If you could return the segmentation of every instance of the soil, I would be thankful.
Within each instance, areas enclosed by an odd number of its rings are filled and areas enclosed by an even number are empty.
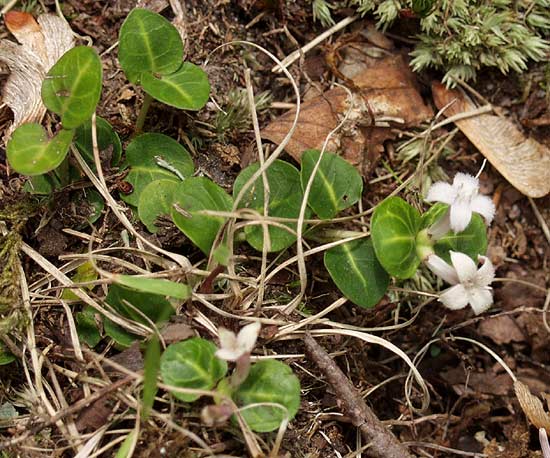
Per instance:
[[[541,456],[537,430],[526,419],[516,398],[511,377],[481,345],[492,349],[537,396],[550,391],[549,327],[543,323],[542,312],[550,282],[550,240],[535,212],[550,226],[550,196],[530,201],[487,164],[480,176],[483,193],[492,196],[498,210],[489,231],[488,255],[498,271],[494,285],[495,303],[488,313],[474,317],[470,308],[451,312],[434,300],[413,294],[388,294],[371,310],[348,303],[323,317],[351,329],[369,330],[396,345],[414,360],[428,387],[432,401],[422,413],[411,408],[422,404],[422,392],[414,383],[406,401],[408,365],[387,349],[347,336],[335,334],[318,339],[362,396],[374,413],[415,456],[473,456],[526,458]],[[88,395],[89,384],[56,368],[82,373],[84,362],[75,357],[66,311],[60,301],[61,287],[22,252],[18,254],[28,286],[43,280],[42,290],[30,296],[37,353],[43,355],[41,377],[33,373],[23,303],[18,290],[22,281],[5,252],[0,251],[3,261],[0,301],[6,299],[0,331],[6,344],[21,358],[0,368],[0,440],[15,439],[50,416]],[[219,50],[219,45],[238,40],[255,42],[281,59],[319,35],[325,29],[313,20],[309,1],[189,0],[183,3],[185,15],[186,59],[199,65],[208,60],[206,68],[217,104],[227,109],[232,90],[245,88],[244,71],[250,68],[255,94],[269,90],[272,102],[295,103],[293,90],[286,79],[270,70],[274,64],[258,49],[237,44]],[[23,192],[25,178],[8,169],[4,149],[0,149],[0,231],[22,240],[59,268],[67,262],[67,255],[87,252],[91,233],[96,239],[93,248],[124,247],[125,228],[107,206],[92,228],[84,223],[90,210],[77,203],[77,188],[69,187],[39,201]],[[332,385],[305,353],[302,339],[276,340],[277,326],[263,326],[257,354],[294,356],[283,359],[300,379],[302,390],[300,409],[284,435],[278,457],[321,457],[371,456]],[[183,112],[154,101],[143,130],[165,133],[189,148],[198,170],[229,191],[240,170],[257,158],[253,127],[249,121],[218,131],[218,110],[212,102],[199,112]],[[112,49],[124,18],[137,2],[133,0],[97,1],[69,0],[62,4],[63,13],[76,34],[90,37],[102,58],[104,76],[102,97],[96,113],[110,122],[126,145],[130,141],[143,97],[142,89],[128,83]],[[207,401],[187,405],[167,402],[171,397],[161,389],[155,408],[171,421],[155,417],[141,423],[134,457],[188,457],[209,456],[180,429],[196,434],[220,456],[250,456],[241,431],[230,423],[211,428],[201,422],[200,413]],[[487,72],[472,86],[491,103],[504,109],[525,133],[550,147],[550,126],[534,121],[550,117],[550,92],[544,83],[545,65],[533,65],[521,76]],[[324,268],[321,254],[308,259],[309,282],[301,310],[285,317],[270,310],[271,305],[285,304],[300,291],[296,265],[282,271],[265,287],[264,309],[255,314],[294,323],[320,312],[342,296]],[[136,424],[133,404],[112,392],[70,416],[81,434],[107,426],[113,432],[102,439],[101,445],[128,434]],[[401,129],[399,137],[385,141],[368,173],[362,204],[365,210],[384,199],[398,186],[397,180],[375,180],[393,170],[407,177],[415,171],[417,158],[404,165],[395,152],[396,145],[408,135]],[[336,34],[289,69],[304,95],[313,86],[327,91],[337,78],[325,58],[331,49],[367,25],[363,19],[344,31]],[[7,456],[75,456],[64,431],[53,423],[7,450]],[[238,330],[239,322],[195,302],[184,305],[173,321],[181,325],[182,337],[190,331],[214,340],[206,323]],[[159,233],[150,235],[137,218],[126,212],[139,232],[165,249],[187,256],[191,263],[205,269],[205,257],[166,218]],[[87,373],[113,382],[124,377],[92,362],[97,355],[109,356],[123,366],[139,371],[143,364],[140,346],[121,352],[105,339],[85,356]],[[475,175],[483,162],[483,157],[460,132],[450,144],[451,152],[438,161],[438,172],[452,177],[457,170]],[[260,274],[260,256],[242,243],[237,250],[240,271],[253,278]],[[122,170],[114,169],[105,174],[113,196],[120,201]],[[435,73],[417,75],[420,92],[430,106],[430,82],[442,75]],[[263,128],[286,111],[272,106],[259,112],[259,124]],[[214,302],[222,310],[239,315],[238,297],[225,297]],[[141,268],[150,267],[139,255],[123,249],[113,254]],[[163,1],[140,2],[173,19],[171,8]],[[258,435],[263,450],[270,450],[277,439],[275,433]],[[0,133],[12,122],[9,108],[0,107]],[[389,31],[392,37],[409,36],[410,21]],[[49,403],[56,399],[49,413],[35,388],[39,378]],[[395,285],[411,290],[423,289],[419,279]],[[5,419],[3,406],[14,406],[19,416]],[[123,386],[127,395],[140,396],[133,382]],[[91,288],[93,298],[105,297],[105,286]],[[400,55],[410,51],[406,42],[395,40]],[[352,13],[340,8],[333,13],[337,21]],[[101,268],[129,273],[123,267],[102,263]],[[100,456],[114,456],[119,445],[115,444]],[[68,301],[74,317],[83,305]],[[55,11],[54,1],[43,1],[48,11]],[[342,229],[358,229],[358,224],[346,222]],[[2,24],[0,38],[10,37]],[[84,176],[79,185],[91,187]],[[292,247],[283,258],[296,255]],[[129,239],[129,246],[137,247],[134,237]]]

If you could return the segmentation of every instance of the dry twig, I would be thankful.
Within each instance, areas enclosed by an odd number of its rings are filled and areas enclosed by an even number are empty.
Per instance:
[[[371,444],[366,453],[373,458],[412,458],[413,456],[399,441],[393,433],[387,429],[367,405],[362,397],[349,380],[327,353],[314,339],[311,335],[306,334],[304,339],[307,355],[321,370],[334,390],[342,405],[345,415],[349,416],[353,424],[358,427],[364,439]]]

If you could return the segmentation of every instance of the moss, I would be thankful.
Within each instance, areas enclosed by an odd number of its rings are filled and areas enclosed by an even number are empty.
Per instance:
[[[411,64],[416,72],[430,67],[444,71],[443,82],[450,86],[455,86],[457,78],[466,81],[475,79],[481,68],[495,67],[505,74],[512,70],[518,72],[525,71],[529,60],[538,61],[545,60],[550,49],[549,42],[545,39],[550,31],[550,0],[357,0],[349,0],[348,4],[356,9],[358,13],[374,15],[380,28],[386,28],[397,20],[406,11],[413,11],[417,13],[421,31],[418,36],[419,41],[411,54],[413,58]]]
[[[25,326],[26,318],[22,306],[19,271],[19,250],[21,242],[21,233],[29,217],[35,214],[37,209],[34,204],[24,201],[5,207],[0,210],[0,313],[0,334],[13,333]]]

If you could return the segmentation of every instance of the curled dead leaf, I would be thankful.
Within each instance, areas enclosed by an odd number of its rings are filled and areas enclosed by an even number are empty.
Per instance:
[[[28,13],[12,11],[5,15],[4,19],[7,27],[20,44],[15,43],[9,40],[0,40],[0,59],[8,65],[11,73],[3,89],[3,101],[14,112],[14,121],[6,133],[6,140],[15,129],[23,123],[34,122],[40,122],[46,111],[41,99],[41,88],[42,82],[47,72],[66,51],[74,47],[73,33],[66,21],[58,16],[50,14],[43,14],[38,17],[38,22]]]
[[[483,114],[456,121],[455,124],[498,171],[516,188],[525,195],[536,198],[544,196],[550,192],[550,149],[531,138],[527,138],[510,119],[488,114]],[[446,117],[476,109],[475,105],[462,91],[446,89],[441,83],[433,83],[432,90],[435,104],[440,109],[449,105],[445,112]]]
[[[349,118],[345,125],[330,141],[327,150],[332,152],[340,151],[343,157],[358,168],[364,175],[368,172],[369,166],[383,149],[382,143],[395,135],[391,131],[391,125],[410,126],[430,118],[433,114],[430,108],[425,105],[416,87],[415,78],[401,56],[392,56],[377,60],[377,64],[364,70],[352,77],[354,84],[361,89],[375,118],[375,125],[370,125],[370,117],[365,99],[359,94],[354,94]],[[350,107],[348,92],[340,88],[335,88],[302,103],[297,127],[293,136],[286,147],[286,151],[298,161],[306,149],[321,149],[326,138],[345,115]],[[279,144],[289,131],[295,116],[295,110],[291,110],[276,119],[263,130],[262,137]]]
[[[532,394],[527,386],[518,380],[514,384],[514,389],[519,402],[525,414],[531,423],[537,428],[544,428],[550,432],[550,415],[545,411],[541,400]]]

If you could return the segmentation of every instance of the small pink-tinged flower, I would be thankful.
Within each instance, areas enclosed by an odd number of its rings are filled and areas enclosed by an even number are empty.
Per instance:
[[[467,254],[450,251],[452,266],[448,264],[441,258],[434,254],[430,255],[426,260],[426,264],[431,271],[453,286],[444,291],[439,297],[439,301],[448,308],[452,310],[462,309],[470,304],[473,310],[476,315],[485,311],[492,305],[493,301],[492,288],[489,286],[494,278],[495,272],[494,268],[490,260],[484,256],[479,256],[478,259],[483,262],[479,270],[471,258]]]
[[[233,332],[224,328],[219,328],[219,332],[220,348],[216,351],[216,356],[221,359],[228,361],[236,361],[243,355],[251,353],[255,345],[261,326],[259,322],[254,322],[242,328],[237,335]]]
[[[481,215],[485,220],[487,224],[490,224],[495,214],[495,207],[492,201],[489,197],[479,194],[479,180],[471,175],[462,173],[457,173],[454,178],[452,185],[444,182],[437,182],[432,185],[428,191],[426,201],[431,202],[441,202],[449,205],[449,210],[443,218],[440,224],[436,223],[438,235],[440,235],[451,229],[456,233],[462,232],[469,225],[473,212]]]

